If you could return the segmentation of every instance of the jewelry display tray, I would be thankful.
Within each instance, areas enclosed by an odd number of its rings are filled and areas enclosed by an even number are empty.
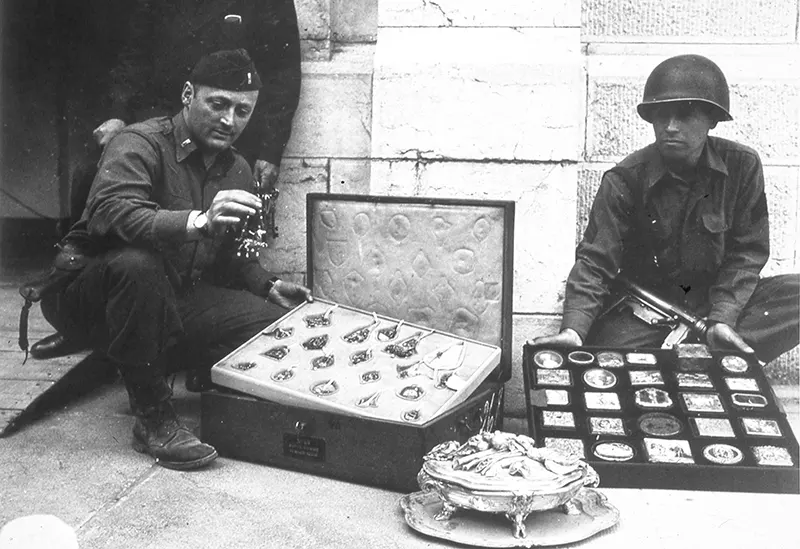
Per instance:
[[[398,387],[387,388],[378,398],[379,404],[397,403],[391,418],[369,417],[370,407],[364,414],[328,407],[330,396],[275,402],[271,397],[248,394],[245,386],[207,391],[201,395],[201,437],[224,456],[408,492],[419,490],[416,479],[426,453],[436,445],[449,440],[464,442],[485,427],[502,428],[503,384],[511,376],[514,202],[500,201],[311,193],[306,198],[307,274],[306,285],[313,290],[316,306],[340,305],[332,312],[341,320],[352,312],[353,316],[330,334],[330,348],[349,349],[340,336],[367,323],[377,314],[382,329],[393,319],[403,319],[403,337],[417,330],[434,330],[438,333],[420,340],[415,360],[425,356],[444,333],[450,342],[462,340],[477,349],[499,349],[499,355],[483,363],[485,379],[465,389],[437,411],[412,423],[401,415],[415,403],[397,397]],[[397,364],[407,364],[412,358],[385,362],[385,369],[374,368],[386,356],[372,334],[373,360],[364,365],[349,365],[347,351],[336,357],[336,369],[352,372],[381,371],[381,381],[396,380]],[[426,380],[421,376],[398,381],[407,385]],[[375,383],[352,383],[359,393]],[[434,393],[454,395],[448,390],[432,389]],[[279,369],[271,364],[264,367],[271,373]],[[349,403],[363,396],[346,395]],[[345,396],[344,384],[337,394]]]
[[[678,349],[618,349],[591,347],[527,346],[523,350],[523,372],[529,432],[539,446],[571,447],[598,472],[603,487],[651,488],[780,493],[798,493],[800,486],[798,463],[798,444],[784,412],[759,364],[751,356],[730,352],[709,352],[704,348],[708,356],[679,356]],[[568,357],[575,351],[586,355],[573,355],[578,364]],[[598,396],[599,393],[612,393],[618,396]]]

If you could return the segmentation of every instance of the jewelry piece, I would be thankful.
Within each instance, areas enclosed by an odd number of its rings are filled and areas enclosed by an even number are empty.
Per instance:
[[[566,386],[572,386],[571,377],[571,372],[568,370],[554,370],[536,369],[536,381],[537,385]]]
[[[401,379],[421,375],[419,368],[421,361],[417,361],[406,365],[396,365],[397,377]]]
[[[723,369],[730,373],[743,373],[747,371],[749,367],[747,361],[740,357],[732,355],[727,355],[722,358],[720,362]]]
[[[693,424],[698,435],[702,437],[735,438],[736,436],[728,419],[720,418],[695,418],[693,417],[689,419]]]
[[[330,326],[332,313],[338,306],[338,304],[334,304],[325,311],[321,313],[304,316],[303,320],[308,328],[314,328],[322,326]]]
[[[629,364],[640,365],[656,365],[657,361],[656,356],[651,353],[646,353],[632,352],[626,354],[626,359]]]
[[[755,378],[724,377],[724,380],[729,390],[734,391],[745,391],[760,392],[758,384]]]
[[[376,336],[378,340],[383,342],[388,341],[394,340],[397,336],[399,328],[403,325],[404,321],[400,320],[398,323],[393,326],[388,327],[378,330]]]
[[[544,427],[561,428],[568,428],[575,429],[575,422],[573,412],[565,412],[544,410],[542,413],[542,422]]]
[[[763,408],[768,405],[768,401],[764,396],[757,394],[734,393],[730,396],[732,401],[735,406],[745,408]]]
[[[688,440],[677,440],[657,439],[643,438],[644,446],[649,462],[658,463],[687,463],[691,464],[695,463],[692,455],[690,446]]]
[[[273,373],[270,377],[273,381],[280,382],[288,381],[294,377],[294,371],[291,369],[283,369]]]
[[[350,365],[357,365],[361,363],[369,361],[373,358],[373,352],[369,349],[363,349],[365,350],[356,351],[350,355]]]
[[[714,393],[681,393],[681,396],[688,412],[724,413],[725,411],[718,394]]]
[[[568,354],[568,360],[574,364],[583,365],[588,365],[592,363],[595,358],[593,354],[585,351],[573,351]]]
[[[631,385],[637,386],[638,385],[663,385],[664,381],[662,375],[659,371],[647,370],[631,370],[629,373]]]
[[[376,408],[378,407],[377,400],[381,393],[380,391],[365,396],[355,402],[356,406],[364,408],[369,407]]]
[[[676,380],[679,387],[696,388],[714,388],[713,384],[709,376],[703,373],[676,373]]]
[[[589,417],[589,426],[590,434],[599,435],[617,435],[622,436],[627,435],[623,420],[621,418],[599,417]]]
[[[377,382],[381,379],[381,373],[375,369],[371,371],[365,372],[360,375],[359,379],[362,384]]]
[[[425,337],[433,333],[432,329],[429,333],[423,334],[420,330],[411,336],[395,344],[387,345],[384,349],[385,352],[397,358],[407,358],[416,353],[416,348],[419,342]]]
[[[328,344],[329,338],[327,334],[320,334],[322,335],[312,337],[303,342],[302,345],[306,350],[319,350],[323,348]]]
[[[655,412],[643,414],[639,419],[637,423],[639,429],[644,433],[653,436],[667,437],[676,435],[682,431],[683,427],[682,423],[675,417],[667,413]]]
[[[664,409],[672,407],[673,402],[670,396],[665,390],[651,387],[637,390],[634,394],[634,401],[636,405],[642,408],[651,408]]]
[[[619,462],[632,460],[635,455],[634,448],[627,443],[614,441],[616,442],[602,442],[595,444],[592,450],[593,454],[599,458],[608,461],[615,461]]]
[[[563,363],[563,357],[558,352],[547,350],[538,351],[534,356],[534,361],[539,367],[547,369],[554,369],[560,367]]]
[[[737,447],[727,444],[720,443],[718,444],[712,444],[703,448],[702,452],[704,457],[710,462],[723,465],[729,465],[738,463],[742,461],[744,456],[743,452]]]
[[[621,408],[619,398],[616,393],[608,392],[585,392],[584,394],[586,406],[589,409],[612,410],[618,410]]]
[[[771,437],[781,437],[782,435],[780,428],[777,422],[771,419],[757,418],[741,418],[741,422],[745,432],[747,435]]]
[[[362,343],[367,340],[373,328],[380,322],[373,311],[373,321],[369,324],[356,329],[342,336],[343,340],[348,343]]]
[[[286,328],[277,327],[272,330],[267,332],[267,331],[262,332],[264,335],[272,337],[276,339],[284,339],[289,337],[293,334],[294,330],[292,327]]]
[[[420,399],[424,396],[425,392],[420,386],[416,385],[409,385],[398,390],[397,395],[401,398],[408,400],[415,401]]]
[[[266,350],[262,355],[277,361],[279,361],[286,357],[289,353],[289,346],[282,345]]]
[[[619,368],[624,366],[624,358],[622,354],[618,352],[608,351],[605,351],[597,353],[596,358],[598,365],[602,368]]]
[[[242,371],[246,371],[251,369],[257,366],[257,362],[247,361],[245,362],[240,362],[232,364],[231,368]]]
[[[338,383],[332,379],[327,380],[320,381],[314,384],[310,387],[310,391],[314,394],[318,396],[329,396],[339,391]]]
[[[324,354],[323,356],[315,357],[311,361],[312,370],[316,370],[330,367],[335,363],[335,359],[333,354]]]
[[[791,456],[786,448],[774,446],[753,446],[751,449],[758,465],[773,466],[793,466],[794,464]]]
[[[421,419],[421,415],[420,411],[416,409],[414,409],[403,412],[402,416],[401,416],[404,421],[415,423]]]
[[[590,387],[598,389],[607,389],[613,387],[617,381],[616,375],[607,370],[599,368],[593,368],[585,371],[582,377],[584,382]]]

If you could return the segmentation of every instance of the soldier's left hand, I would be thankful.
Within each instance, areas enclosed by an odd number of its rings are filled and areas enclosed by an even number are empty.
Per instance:
[[[733,328],[726,324],[722,323],[714,323],[708,330],[706,336],[707,343],[711,349],[729,349],[738,350],[747,354],[755,354],[753,348],[749,346]]]
[[[256,181],[258,181],[260,189],[265,190],[273,189],[277,181],[280,167],[265,160],[258,159],[254,165],[254,174]]]
[[[302,285],[294,283],[289,281],[277,280],[271,288],[267,297],[272,302],[287,309],[295,307],[305,302],[313,302],[313,297],[310,289]]]

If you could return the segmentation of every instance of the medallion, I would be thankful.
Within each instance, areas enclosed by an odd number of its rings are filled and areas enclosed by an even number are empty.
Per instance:
[[[651,370],[631,370],[629,373],[631,385],[637,386],[646,385],[663,385],[664,381],[662,375],[659,371]]]
[[[676,380],[679,387],[694,388],[708,388],[713,389],[713,384],[710,377],[707,374],[691,372],[693,373],[676,373]]]
[[[613,387],[617,382],[617,378],[615,374],[607,370],[599,368],[592,368],[585,371],[582,377],[584,382],[587,385],[593,388],[600,389],[607,389]]]
[[[749,366],[746,360],[740,357],[732,355],[727,355],[722,357],[720,362],[723,369],[730,373],[743,373],[747,371]]]
[[[544,427],[575,429],[575,422],[573,412],[565,412],[544,410],[542,413],[542,422]]]
[[[320,334],[322,335],[315,336],[308,339],[302,343],[302,347],[307,350],[319,350],[323,348],[328,344],[329,338],[327,334]]]
[[[545,448],[552,448],[574,457],[581,459],[585,459],[585,448],[583,442],[578,439],[553,437],[545,437],[544,442]]]
[[[778,423],[774,420],[763,418],[741,418],[741,422],[745,432],[747,435],[769,437],[780,437],[782,434]]]
[[[703,448],[702,452],[705,459],[713,463],[724,465],[730,465],[738,463],[742,461],[744,456],[743,452],[737,447],[727,444],[720,443],[718,444],[712,444]]]
[[[231,365],[232,368],[241,371],[246,371],[251,369],[258,365],[254,362],[248,361],[241,362],[235,363]]]
[[[760,392],[758,384],[755,378],[724,377],[724,380],[730,391],[745,391]]]
[[[655,412],[642,415],[638,420],[638,427],[645,434],[653,436],[666,437],[673,436],[681,432],[683,428],[682,423],[675,417],[666,413]]]
[[[620,368],[624,366],[624,358],[622,354],[618,352],[608,351],[605,351],[597,353],[596,358],[598,366],[602,368]]]
[[[741,408],[763,408],[768,405],[768,401],[764,396],[757,394],[733,393],[731,399],[734,405]]]
[[[597,435],[615,435],[622,436],[627,435],[623,420],[620,418],[602,417],[589,417],[589,428],[590,434]]]
[[[537,385],[562,386],[572,386],[571,377],[571,371],[558,369],[554,370],[538,369],[535,372]]]
[[[543,350],[537,352],[534,356],[534,361],[540,368],[551,369],[559,368],[563,363],[563,359],[562,355],[554,351],[548,350]]]
[[[673,402],[668,392],[662,389],[650,387],[637,390],[634,394],[634,401],[636,405],[642,408],[661,409],[666,409],[672,407]]]
[[[736,437],[729,420],[722,418],[695,418],[693,417],[689,419],[693,425],[698,436],[705,437],[732,438]]]
[[[629,364],[636,365],[655,366],[657,363],[657,359],[655,355],[651,353],[631,352],[626,354],[626,359]]]
[[[350,365],[357,365],[368,361],[373,358],[373,352],[369,349],[363,349],[365,350],[356,351],[350,355]]]
[[[310,387],[310,391],[315,395],[320,396],[329,396],[334,394],[339,391],[339,386],[337,382],[332,379],[320,381],[314,384]]]
[[[612,392],[585,392],[584,394],[586,406],[587,409],[606,410],[620,410],[621,407],[618,395]]]
[[[568,360],[573,363],[579,365],[588,365],[594,363],[595,356],[591,353],[584,351],[573,351],[568,354]]]
[[[566,406],[570,404],[569,392],[565,390],[546,389],[545,391],[547,406]]]
[[[687,411],[692,412],[721,413],[726,412],[718,394],[714,393],[680,393]]]
[[[381,373],[375,369],[371,371],[365,372],[360,375],[359,378],[360,383],[364,384],[378,382],[381,378]]]
[[[632,460],[635,455],[634,448],[628,444],[623,442],[613,441],[615,442],[602,442],[595,444],[592,450],[593,454],[599,458],[608,461],[615,461],[619,462]]]
[[[693,458],[688,440],[653,439],[644,437],[643,441],[645,450],[649,461],[653,463],[686,463],[691,464],[695,463]]]
[[[415,401],[420,399],[424,396],[425,392],[423,388],[417,385],[409,385],[398,390],[397,395],[401,398],[406,400]]]
[[[769,466],[793,466],[794,464],[791,456],[786,448],[774,446],[753,446],[751,449],[758,465]]]
[[[286,357],[289,352],[289,347],[284,345],[280,345],[282,346],[273,347],[262,353],[262,355],[274,360],[279,361]]]
[[[278,382],[282,382],[290,380],[294,377],[294,371],[291,369],[282,369],[271,374],[270,378],[274,381]]]
[[[277,339],[284,339],[289,337],[293,334],[294,330],[292,327],[286,328],[277,327],[270,331],[261,332],[265,335]]]

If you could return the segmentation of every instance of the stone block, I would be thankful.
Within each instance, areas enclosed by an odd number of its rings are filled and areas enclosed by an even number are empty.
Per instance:
[[[301,59],[304,61],[329,61],[332,55],[331,41],[328,39],[301,39],[300,43],[301,53]]]
[[[505,401],[504,410],[506,415],[512,417],[526,417],[526,402],[524,390],[524,380],[522,367],[523,349],[526,341],[538,337],[557,333],[560,329],[561,316],[514,315],[513,322],[512,353],[512,376],[505,386]]]
[[[283,158],[281,171],[277,187],[280,193],[277,203],[275,222],[278,229],[278,237],[270,242],[268,248],[262,253],[261,262],[264,267],[271,272],[292,274],[295,281],[306,272],[306,194],[313,192],[327,192],[329,177],[329,161],[324,159],[295,159]]]
[[[373,157],[528,160],[576,160],[581,147],[582,101],[582,63],[575,30],[551,29],[465,29],[416,28],[382,30],[375,57],[373,137]]]
[[[483,0],[439,0],[435,2],[424,0],[379,0],[379,26],[384,27],[495,27],[578,27],[580,23],[580,0],[561,0],[557,2],[532,2],[528,0],[505,0],[501,2],[488,3]]]
[[[674,0],[666,2],[659,0],[582,0],[582,20],[583,40],[589,42],[603,40],[625,40],[641,42],[659,42],[672,41],[684,43],[700,42],[737,43],[796,43],[796,29],[798,6],[797,0],[770,0],[757,2],[750,0]]]
[[[364,158],[369,156],[371,137],[371,80],[368,75],[352,74],[340,74],[320,72],[305,72],[303,79],[299,106],[294,118],[292,136],[285,151],[286,157],[307,157]]]
[[[370,194],[401,196],[423,196],[488,200],[515,200],[514,294],[514,312],[519,313],[548,313],[561,312],[565,279],[574,260],[575,187],[577,167],[570,164],[475,163],[443,162],[382,161],[372,162]]]
[[[338,42],[375,42],[377,38],[378,14],[378,0],[331,0],[331,24],[332,38]]]
[[[297,15],[300,38],[315,40],[330,39],[331,29],[331,0],[294,0]]]
[[[370,172],[371,164],[369,160],[365,159],[352,160],[336,159],[331,159],[330,164],[330,193],[355,194],[369,194],[370,190]]]

